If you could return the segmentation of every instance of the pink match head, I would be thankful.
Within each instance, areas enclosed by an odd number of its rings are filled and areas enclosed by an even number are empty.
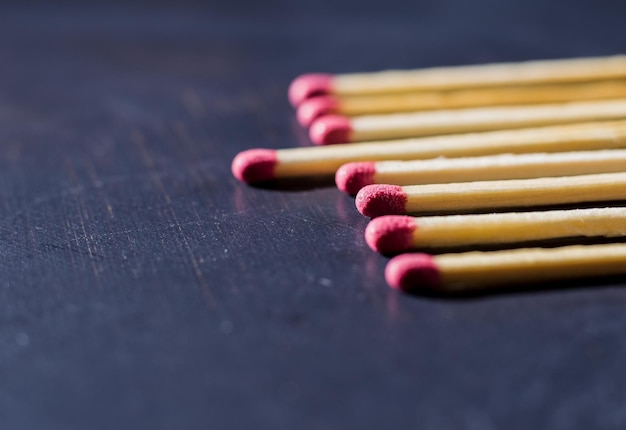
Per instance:
[[[411,292],[420,289],[438,289],[441,285],[441,274],[433,257],[427,254],[415,254],[402,254],[391,259],[388,263],[385,270],[385,279],[392,288],[407,292]]]
[[[351,138],[352,128],[350,120],[346,117],[337,115],[326,115],[319,118],[313,122],[309,131],[310,137],[315,144],[322,145],[344,143],[350,142]]]
[[[241,181],[248,183],[262,182],[274,179],[274,172],[277,161],[276,151],[267,149],[252,149],[241,152],[234,158],[231,166],[231,170],[234,176]]]
[[[356,206],[360,213],[373,218],[384,215],[399,215],[406,214],[407,195],[403,190],[401,186],[380,184],[366,186],[359,191],[356,197]]]
[[[342,166],[336,171],[335,180],[336,184],[339,189],[351,195],[356,195],[361,188],[374,183],[374,176],[376,172],[376,164],[373,162],[352,162]]]
[[[299,105],[305,100],[311,97],[318,95],[330,93],[332,90],[332,75],[317,73],[300,75],[292,81],[288,91],[288,96],[291,103],[294,107]]]
[[[339,106],[339,101],[334,96],[324,95],[313,97],[302,102],[297,109],[297,118],[299,123],[304,127],[309,127],[313,122],[313,121],[322,116],[335,112]]]
[[[414,247],[413,244],[413,233],[417,227],[414,217],[389,215],[380,217],[372,220],[365,229],[365,238],[368,245],[375,251],[385,254],[390,254],[404,252]]]

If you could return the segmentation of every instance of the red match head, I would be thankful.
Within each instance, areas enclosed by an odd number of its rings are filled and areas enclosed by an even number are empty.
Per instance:
[[[318,73],[320,74],[306,74],[299,76],[291,82],[288,92],[288,96],[290,101],[293,106],[297,106],[305,100],[316,95],[326,94],[332,91],[332,75]]]
[[[248,183],[262,182],[274,179],[274,172],[277,161],[276,151],[267,149],[252,149],[241,152],[234,158],[231,166],[231,170],[234,176],[241,181]]]
[[[372,220],[365,229],[365,238],[368,245],[375,251],[385,254],[390,254],[404,252],[413,248],[413,233],[416,229],[417,225],[413,217],[405,216],[397,216],[392,215],[388,216],[383,216]]]
[[[299,123],[304,127],[308,127],[318,118],[324,115],[330,114],[336,111],[339,106],[339,102],[334,96],[324,95],[313,97],[302,102],[297,109],[297,118]]]
[[[374,176],[376,172],[376,164],[373,162],[352,162],[342,166],[336,171],[335,180],[336,184],[339,189],[351,195],[355,195],[364,187],[374,183]]]
[[[351,138],[352,128],[350,120],[346,117],[337,115],[326,115],[319,118],[313,122],[309,131],[310,137],[315,144],[322,145],[344,143],[350,142]]]
[[[360,213],[373,218],[384,215],[402,215],[406,213],[407,194],[403,191],[402,186],[381,184],[367,185],[359,191],[356,197],[356,206]]]
[[[441,275],[439,270],[433,257],[427,254],[415,254],[402,254],[391,259],[388,263],[385,270],[385,278],[390,287],[407,292],[416,291],[420,289],[438,289],[441,285]]]

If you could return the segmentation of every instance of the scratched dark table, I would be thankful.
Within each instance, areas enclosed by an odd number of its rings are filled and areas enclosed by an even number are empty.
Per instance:
[[[386,286],[382,275],[387,259],[368,250],[362,236],[367,221],[355,211],[353,199],[322,182],[282,188],[253,188],[239,183],[230,175],[230,163],[236,152],[253,147],[281,148],[309,144],[285,98],[290,79],[308,71],[344,72],[621,53],[626,47],[623,24],[626,5],[616,1],[425,1],[297,2],[273,0],[200,3],[64,2],[2,3],[0,14],[0,429],[351,429],[384,428],[453,429],[623,429],[626,424],[626,290],[618,281],[455,300],[397,294]]]

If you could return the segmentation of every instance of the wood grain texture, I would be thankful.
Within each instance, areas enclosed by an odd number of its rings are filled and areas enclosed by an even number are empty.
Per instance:
[[[358,10],[332,2],[296,3],[274,0],[265,2],[164,3],[113,2],[3,3],[0,7],[0,421],[2,429],[201,429],[210,428],[335,429],[376,427],[554,429],[622,428],[624,340],[626,294],[617,281],[589,285],[597,288],[541,292],[459,301],[402,296],[389,291],[382,278],[386,259],[369,250],[362,239],[367,220],[357,213],[352,199],[331,187],[283,190],[251,188],[236,182],[228,171],[234,154],[251,147],[281,148],[308,143],[285,98],[289,81],[300,73],[317,70],[340,72],[619,53],[623,49],[622,4],[603,2],[601,6],[568,1],[425,1],[415,6],[392,0],[384,11],[373,1],[360,2]]]

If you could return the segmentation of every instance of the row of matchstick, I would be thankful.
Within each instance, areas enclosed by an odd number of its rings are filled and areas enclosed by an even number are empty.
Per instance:
[[[621,238],[626,236],[626,209],[614,203],[626,200],[626,56],[612,57],[486,65],[342,75],[304,75],[293,81],[288,94],[297,111],[298,120],[309,129],[312,141],[320,146],[283,149],[252,149],[238,154],[232,162],[233,175],[247,183],[315,176],[334,176],[339,189],[356,196],[357,210],[372,219],[364,234],[369,247],[384,254],[399,254],[390,260],[384,273],[390,286],[409,291],[423,288],[455,292],[523,282],[538,282],[581,277],[626,274],[626,243],[590,244],[585,238]],[[520,247],[530,242],[562,240],[578,243],[567,246],[530,248]],[[485,248],[493,245],[501,250],[437,253],[437,249]],[[567,209],[547,210],[554,205],[566,205]],[[428,249],[432,254],[411,252]]]

